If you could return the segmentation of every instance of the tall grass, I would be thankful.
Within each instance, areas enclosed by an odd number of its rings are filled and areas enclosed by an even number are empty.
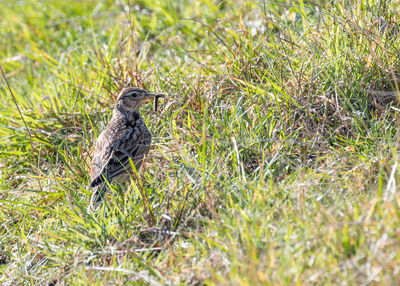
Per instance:
[[[24,1],[0,3],[0,41],[0,62],[11,90],[3,77],[0,87],[0,283],[4,285],[29,284],[57,285],[174,284],[395,284],[399,277],[399,217],[398,171],[399,5],[396,1],[275,1],[138,1]],[[126,186],[115,185],[99,213],[89,214],[86,210],[90,196],[88,171],[93,143],[110,118],[112,105],[120,89],[127,83],[167,94],[158,111],[147,105],[142,112],[154,137],[152,149],[139,175],[141,179]]]

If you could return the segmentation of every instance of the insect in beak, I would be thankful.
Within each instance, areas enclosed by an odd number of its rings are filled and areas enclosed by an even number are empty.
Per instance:
[[[161,94],[157,94],[153,96],[155,97],[154,109],[156,112],[158,108],[158,99],[162,97],[165,97],[165,95]]]

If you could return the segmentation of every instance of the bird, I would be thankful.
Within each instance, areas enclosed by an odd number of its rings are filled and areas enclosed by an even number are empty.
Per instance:
[[[143,119],[139,111],[142,104],[151,100],[155,99],[155,105],[157,105],[158,98],[165,96],[162,94],[153,94],[144,89],[136,87],[126,87],[122,89],[117,98],[112,117],[108,124],[98,137],[95,144],[90,170],[90,176],[91,180],[90,187],[93,191],[89,206],[89,211],[97,211],[109,189],[109,185],[114,182],[123,183],[128,182],[130,176],[133,172],[130,161],[130,158],[136,170],[138,171],[150,149],[152,136]]]

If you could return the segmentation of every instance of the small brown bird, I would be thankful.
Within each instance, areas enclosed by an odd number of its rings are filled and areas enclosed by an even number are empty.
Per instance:
[[[165,96],[161,94],[152,94],[143,89],[134,87],[123,88],[117,98],[112,119],[101,133],[97,139],[93,156],[90,173],[91,180],[90,187],[95,188],[90,203],[90,210],[97,211],[109,188],[108,185],[115,181],[120,183],[127,182],[132,171],[129,159],[131,159],[137,171],[139,170],[145,157],[149,151],[151,143],[151,134],[139,112],[141,105],[146,102],[155,99],[156,104],[159,97]]]

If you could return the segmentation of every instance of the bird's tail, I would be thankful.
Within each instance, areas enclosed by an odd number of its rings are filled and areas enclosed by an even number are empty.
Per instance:
[[[89,207],[90,211],[96,212],[99,208],[108,190],[108,187],[106,182],[103,182],[95,188],[91,198]]]

